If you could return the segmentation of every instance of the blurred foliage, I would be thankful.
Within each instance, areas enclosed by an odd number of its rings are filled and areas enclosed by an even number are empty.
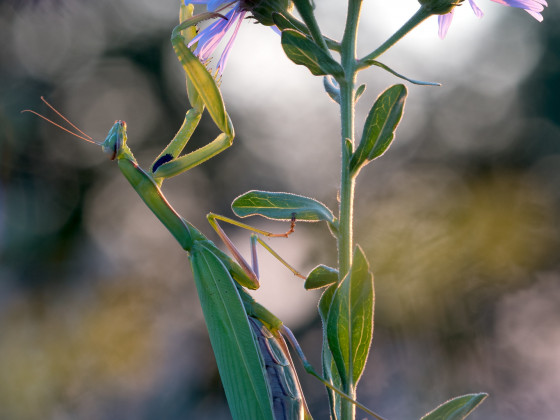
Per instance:
[[[90,2],[46,1],[0,3],[0,102],[0,419],[63,418],[98,419],[229,418],[185,256],[101,152],[20,111],[29,108],[48,113],[38,98],[43,95],[89,135],[102,139],[116,118],[128,121],[130,146],[141,163],[148,165],[179,127],[187,107],[181,70],[170,48],[169,33],[176,20],[176,4],[131,0]],[[411,88],[403,124],[389,153],[362,171],[358,184],[356,241],[363,247],[375,276],[377,312],[372,354],[362,380],[360,400],[389,418],[417,418],[452,395],[484,390],[491,395],[472,418],[555,419],[560,408],[555,392],[560,385],[559,285],[560,265],[560,103],[560,40],[558,11],[550,7],[541,26],[510,10],[488,30],[502,35],[491,40],[475,34],[481,46],[473,53],[479,66],[443,74],[436,68],[422,78],[444,82],[444,89]],[[281,190],[313,196],[335,209],[337,166],[326,149],[337,140],[337,117],[324,94],[311,103],[305,98],[320,95],[320,82],[307,91],[290,82],[313,83],[306,73],[289,73],[279,45],[256,55],[240,34],[223,81],[224,95],[238,134],[232,149],[170,182],[164,191],[178,211],[207,233],[204,216],[208,211],[229,215],[230,200],[250,189]],[[323,229],[301,225],[295,230],[307,247],[289,260],[299,268],[332,263],[334,243]],[[298,296],[274,298],[292,318],[305,350],[318,366],[319,320],[299,310]],[[301,375],[313,414],[326,418],[325,393],[312,378]],[[525,73],[509,73],[505,52],[511,46],[527,53]],[[203,120],[192,143],[194,148],[216,135],[211,123]],[[361,100],[370,106],[380,89],[372,81]],[[269,112],[260,100],[261,93],[272,97]],[[268,33],[249,32],[256,43]],[[450,33],[449,48],[459,49]],[[536,32],[522,32],[531,24]]]

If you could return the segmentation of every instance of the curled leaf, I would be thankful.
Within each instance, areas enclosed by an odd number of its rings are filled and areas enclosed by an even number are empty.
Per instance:
[[[320,288],[328,286],[337,282],[339,273],[336,269],[323,265],[319,265],[312,270],[307,277],[304,284],[304,288],[307,290],[311,290]]]

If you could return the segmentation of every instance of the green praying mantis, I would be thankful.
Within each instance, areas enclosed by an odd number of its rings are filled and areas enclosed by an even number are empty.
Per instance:
[[[289,341],[303,362],[305,369],[332,390],[376,418],[382,418],[352,399],[320,376],[307,361],[292,333],[276,316],[255,301],[245,290],[259,288],[255,248],[258,242],[295,273],[300,275],[255,234],[286,237],[293,232],[298,215],[297,210],[292,213],[290,230],[281,234],[275,234],[257,229],[231,219],[210,213],[206,218],[232,254],[233,259],[220,250],[198,230],[175,211],[160,190],[165,179],[182,173],[220,153],[231,145],[234,137],[234,130],[215,79],[189,48],[186,39],[192,39],[195,24],[216,14],[206,13],[192,17],[192,8],[184,7],[185,19],[173,30],[171,39],[174,50],[185,71],[187,80],[187,93],[192,106],[177,134],[146,171],[139,166],[127,144],[127,130],[125,121],[115,121],[104,142],[97,142],[80,130],[45,101],[49,107],[81,134],[74,133],[33,111],[26,110],[87,141],[100,145],[111,160],[116,160],[120,170],[146,204],[187,252],[220,374],[232,416],[236,420],[255,419],[286,420],[311,419],[285,340]],[[180,157],[182,152],[198,124],[205,108],[221,133],[207,145]],[[252,231],[253,265],[247,263],[219,225],[219,221],[230,223]]]

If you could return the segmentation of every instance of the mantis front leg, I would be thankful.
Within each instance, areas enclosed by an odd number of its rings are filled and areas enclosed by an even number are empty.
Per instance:
[[[187,112],[183,125],[174,138],[156,159],[150,168],[150,173],[160,186],[164,179],[180,174],[206,161],[231,146],[235,135],[232,123],[226,111],[224,102],[219,89],[214,78],[186,44],[195,34],[194,28],[196,24],[205,19],[215,17],[216,13],[204,13],[192,18],[192,7],[181,6],[183,22],[173,30],[171,40],[175,52],[185,71],[187,83],[187,93],[193,108]],[[213,141],[198,149],[183,156],[179,156],[199,123],[204,108],[206,108],[215,124],[222,132]]]

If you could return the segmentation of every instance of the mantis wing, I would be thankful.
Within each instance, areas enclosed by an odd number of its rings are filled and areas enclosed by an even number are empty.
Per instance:
[[[208,329],[211,342],[230,409],[234,420],[257,419],[261,420],[274,419],[269,388],[266,378],[263,363],[248,320],[246,312],[233,279],[221,260],[204,243],[198,242],[193,247],[190,258],[199,297]]]

